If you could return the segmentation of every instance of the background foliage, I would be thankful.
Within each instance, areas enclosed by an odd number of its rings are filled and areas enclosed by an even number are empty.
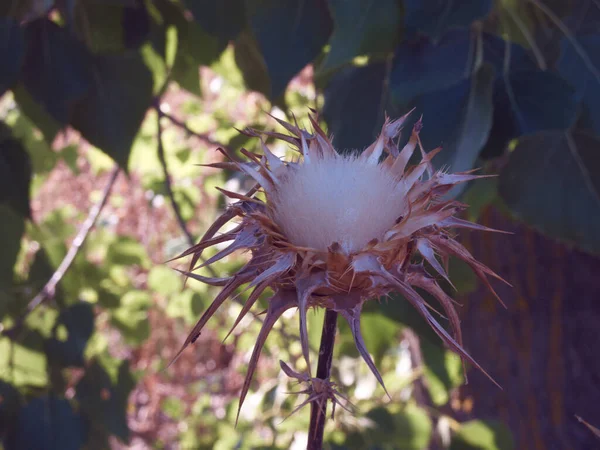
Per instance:
[[[241,189],[245,181],[230,172],[218,173],[193,166],[218,159],[212,149],[221,144],[237,151],[246,141],[233,127],[274,127],[263,111],[303,120],[310,106],[318,109],[340,152],[363,147],[372,141],[386,114],[396,117],[415,107],[412,119],[424,116],[423,143],[426,148],[445,146],[435,164],[458,172],[478,167],[501,176],[452,192],[471,204],[471,220],[491,205],[553,238],[594,255],[600,253],[600,9],[597,1],[511,0],[456,2],[448,0],[172,0],[7,0],[0,7],[0,270],[0,435],[5,449],[121,448],[132,442],[158,448],[289,448],[301,444],[308,422],[305,410],[286,419],[295,406],[276,361],[283,352],[292,361],[300,355],[293,317],[268,344],[261,373],[236,430],[233,425],[240,380],[257,325],[248,322],[245,332],[220,343],[238,305],[219,315],[210,333],[169,370],[164,370],[188,328],[215,292],[195,282],[183,291],[180,276],[162,264],[196,238],[223,205],[213,186]],[[341,325],[336,351],[336,378],[359,409],[355,416],[340,411],[327,431],[331,448],[392,448],[515,449],[508,427],[494,420],[477,420],[456,390],[464,381],[459,363],[400,298],[375,305],[362,322],[367,346],[377,360],[394,401],[387,401],[353,350],[350,332]],[[451,267],[460,295],[477,287],[461,265]],[[311,317],[312,347],[317,349],[322,316]],[[220,267],[224,273],[235,269],[239,261],[233,259]]]

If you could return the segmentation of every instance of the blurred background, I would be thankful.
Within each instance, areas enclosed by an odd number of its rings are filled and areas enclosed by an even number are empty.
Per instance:
[[[503,386],[502,391],[473,369],[466,385],[460,362],[400,296],[369,303],[362,324],[366,344],[382,374],[392,399],[387,398],[355,349],[349,329],[339,322],[332,377],[357,409],[353,415],[339,408],[326,427],[327,449],[600,449],[600,315],[600,170],[600,3],[596,0],[198,0],[3,0],[0,7],[0,439],[4,449],[302,449],[307,443],[308,407],[289,415],[305,396],[286,394],[296,388],[279,369],[279,358],[293,362],[301,357],[296,315],[288,314],[269,337],[236,429],[237,401],[261,316],[248,319],[223,343],[247,293],[226,304],[209,323],[207,331],[170,368],[166,367],[217,290],[191,280],[186,287],[174,268],[185,268],[185,262],[164,263],[194,243],[227,204],[215,186],[242,192],[249,182],[237,173],[197,166],[223,160],[216,147],[254,150],[257,143],[235,131],[248,126],[272,131],[277,125],[266,113],[306,125],[309,108],[315,108],[339,151],[364,148],[375,138],[385,116],[398,117],[414,107],[413,121],[423,116],[422,140],[426,149],[445,147],[433,162],[437,168],[498,174],[452,192],[470,206],[465,217],[515,235],[461,232],[458,240],[515,287],[496,286],[508,309],[500,306],[463,265],[451,260],[449,273],[457,288],[466,350]],[[323,314],[311,312],[308,325],[312,351],[318,350]],[[227,276],[244,262],[237,254],[214,266],[216,276]],[[290,153],[289,147],[273,144],[279,157]]]

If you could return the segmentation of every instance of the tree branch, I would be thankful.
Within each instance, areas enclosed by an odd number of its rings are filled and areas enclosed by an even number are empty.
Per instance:
[[[39,293],[29,302],[26,312],[21,316],[11,328],[2,331],[2,335],[6,336],[12,339],[17,335],[28,315],[32,312],[45,301],[54,297],[58,284],[61,280],[73,262],[78,253],[96,222],[109,197],[121,168],[116,163],[109,176],[109,180],[105,187],[101,198],[90,210],[86,219],[81,226],[68,251],[58,267]]]

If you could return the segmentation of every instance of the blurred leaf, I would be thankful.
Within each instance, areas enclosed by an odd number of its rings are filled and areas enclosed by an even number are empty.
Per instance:
[[[328,133],[334,135],[334,146],[338,152],[344,153],[359,149],[360,151],[372,143],[379,132],[384,118],[383,113],[386,103],[382,104],[384,80],[386,75],[386,68],[384,63],[376,63],[361,67],[349,67],[338,72],[330,81],[325,90],[325,103],[323,109],[323,116],[328,126]],[[393,111],[387,110],[388,115],[392,115]]]
[[[35,331],[26,330],[24,338],[18,343],[13,343],[7,338],[0,338],[0,376],[4,379],[9,381],[14,385],[18,387],[23,386],[28,386],[45,387],[48,381],[46,356],[43,352],[43,339],[40,333]]]
[[[297,2],[293,0],[247,0],[246,4],[250,27],[255,37],[264,61],[270,81],[270,89],[265,94],[272,99],[277,99],[285,90],[290,80],[319,54],[331,35],[332,24],[328,9],[325,3],[319,0],[306,0],[302,2]]]
[[[28,45],[27,52],[22,71],[22,81],[34,100],[40,104],[55,120],[62,124],[67,123],[75,103],[86,95],[92,85],[92,74],[89,68],[90,56],[83,45],[78,42],[67,30],[46,19],[39,19],[27,25],[25,29],[25,34]]]
[[[178,293],[182,287],[182,281],[183,279],[180,274],[165,266],[154,266],[149,273],[147,281],[149,289],[154,292],[167,296]]]
[[[360,433],[351,433],[347,436],[344,446],[350,449],[385,449],[420,450],[428,448],[431,437],[432,427],[431,420],[425,411],[414,405],[407,405],[403,410],[393,413],[386,408],[378,407],[372,409],[365,415],[371,423]]]
[[[361,329],[367,349],[373,354],[376,365],[379,365],[385,353],[391,348],[397,346],[398,342],[398,336],[399,328],[397,323],[386,317],[382,314],[376,313],[364,313],[361,318]]]
[[[575,131],[568,134],[563,132],[544,132],[520,139],[500,177],[499,186],[499,193],[513,213],[521,219],[545,233],[553,237],[573,244],[580,249],[593,253],[600,254],[600,174],[600,159],[597,152],[600,147],[600,139],[584,132]]]
[[[449,400],[451,391],[462,384],[463,380],[462,366],[460,357],[438,345],[433,344],[426,340],[421,340],[421,350],[425,366],[424,374],[426,381],[426,386],[432,400],[435,405],[440,406],[445,405]]]
[[[19,450],[23,449],[36,450],[79,450],[87,440],[88,425],[82,416],[75,412],[67,400],[51,396],[44,396],[32,400],[20,410],[16,426],[5,443],[6,450]]]
[[[86,43],[91,52],[97,53],[120,52],[125,50],[124,39],[125,28],[122,25],[124,18],[124,11],[125,7],[116,3],[105,2],[101,2],[97,0],[82,0],[75,3],[74,15],[75,19],[74,24],[74,29],[81,41]]]
[[[25,51],[25,43],[23,33],[17,22],[11,18],[7,17],[0,17],[0,59],[3,65],[0,74],[0,97],[17,81],[23,60]]]
[[[419,32],[426,34],[435,39],[440,38],[448,29],[457,28],[468,28],[475,20],[483,18],[488,15],[492,8],[493,4],[493,0],[476,0],[468,2],[456,2],[452,0],[404,0],[405,20],[405,26],[408,34],[413,34]]]
[[[13,90],[14,97],[22,113],[40,130],[44,137],[46,146],[34,146],[24,141],[29,152],[33,152],[32,159],[34,162],[34,167],[37,174],[43,166],[46,171],[52,170],[53,164],[50,168],[48,164],[35,164],[35,161],[40,159],[51,160],[49,153],[55,157],[47,144],[51,144],[61,128],[61,124],[56,121],[44,108],[34,101],[29,93],[22,84],[18,84]],[[29,126],[31,135],[33,131]],[[39,154],[38,158],[35,157]]]
[[[95,425],[100,425],[108,432],[116,436],[124,442],[128,441],[130,432],[128,428],[126,410],[128,397],[135,384],[134,380],[129,370],[129,363],[125,361],[121,362],[115,375],[112,379],[108,372],[98,361],[94,361],[86,370],[84,377],[80,380],[76,387],[76,396],[81,408]]]
[[[137,265],[143,267],[149,267],[150,263],[146,250],[142,244],[130,237],[125,236],[121,236],[109,245],[106,257],[106,262],[112,264],[128,266],[131,265]]]
[[[502,424],[495,422],[474,420],[462,424],[458,431],[452,438],[450,450],[512,450],[514,447],[510,431]]]
[[[138,48],[149,37],[151,30],[150,16],[148,12],[147,5],[144,1],[139,0],[128,6],[127,4],[123,9],[121,20],[121,27],[123,34],[123,40],[125,47],[131,49]]]
[[[246,24],[245,0],[222,0],[216,2],[212,0],[183,0],[188,9],[193,13],[195,19],[208,33],[218,37],[222,44],[225,44],[229,41],[235,39]]]
[[[576,91],[577,99],[582,102],[586,109],[587,118],[587,125],[594,130],[600,136],[600,35],[594,34],[586,36],[578,36],[577,41],[591,64],[595,66],[596,74],[593,73],[588,64],[587,66],[568,39],[564,38],[561,44],[562,50],[562,55],[558,63],[558,69],[560,73]]]
[[[111,323],[119,329],[127,342],[132,345],[139,345],[150,336],[150,324],[148,316],[148,311],[151,301],[150,295],[144,291],[129,291],[122,298],[120,307],[112,312]]]
[[[139,54],[126,55],[96,55],[91,65],[94,76],[94,83],[88,95],[75,105],[73,117],[71,123],[91,144],[99,148],[119,163],[122,167],[126,168],[132,144],[148,108],[151,104],[153,91],[153,81],[152,76]]]
[[[9,128],[0,121],[0,203],[4,203],[23,216],[27,218],[31,218],[30,200],[30,184],[32,176],[32,170],[29,156],[19,141],[13,138]]]
[[[474,222],[477,222],[484,210],[496,200],[498,196],[497,188],[498,186],[498,182],[497,178],[482,178],[484,179],[475,180],[466,191],[461,201],[470,206],[466,209],[467,219]]]
[[[260,92],[269,98],[271,91],[271,83],[267,67],[264,59],[258,47],[258,43],[255,37],[249,30],[245,29],[238,36],[235,42],[234,51],[235,62],[242,75],[246,89]]]
[[[3,239],[2,251],[0,257],[0,289],[7,289],[7,287],[12,286],[14,273],[14,266],[21,247],[21,238],[24,232],[24,221],[23,217],[14,212],[11,208],[6,205],[0,204],[0,235]]]
[[[414,307],[399,294],[393,293],[388,297],[384,297],[380,298],[380,303],[379,307],[383,315],[397,322],[414,330],[421,339],[427,339],[432,343],[442,346],[442,342],[425,320],[420,315]]]
[[[54,327],[53,335],[46,343],[47,354],[50,361],[64,367],[84,367],[84,354],[87,343],[94,330],[94,315],[92,305],[82,302],[71,306],[62,311]],[[57,335],[60,326],[64,326],[67,332],[66,340]]]
[[[197,24],[193,22],[184,21],[178,28],[178,44],[176,58],[171,73],[173,80],[177,82],[181,87],[197,95],[201,95],[199,71],[199,66],[207,66],[216,61],[223,48],[215,38],[208,34]]]
[[[376,2],[369,0],[329,0],[329,5],[333,18],[333,33],[329,42],[330,50],[318,71],[325,72],[335,69],[344,64],[349,62],[356,56],[372,54],[384,55],[392,50],[396,43],[398,37],[401,18],[400,5],[396,0],[381,0]]]

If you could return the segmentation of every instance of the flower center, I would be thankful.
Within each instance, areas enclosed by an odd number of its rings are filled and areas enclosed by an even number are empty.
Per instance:
[[[383,165],[372,165],[351,156],[347,157],[337,155],[325,157],[311,157],[310,161],[298,164],[281,183],[273,199],[274,218],[292,243],[301,246],[324,250],[334,242],[338,242],[347,253],[359,251],[370,241],[375,238],[381,238],[386,231],[393,226],[404,207],[404,197],[395,193],[398,182]]]

